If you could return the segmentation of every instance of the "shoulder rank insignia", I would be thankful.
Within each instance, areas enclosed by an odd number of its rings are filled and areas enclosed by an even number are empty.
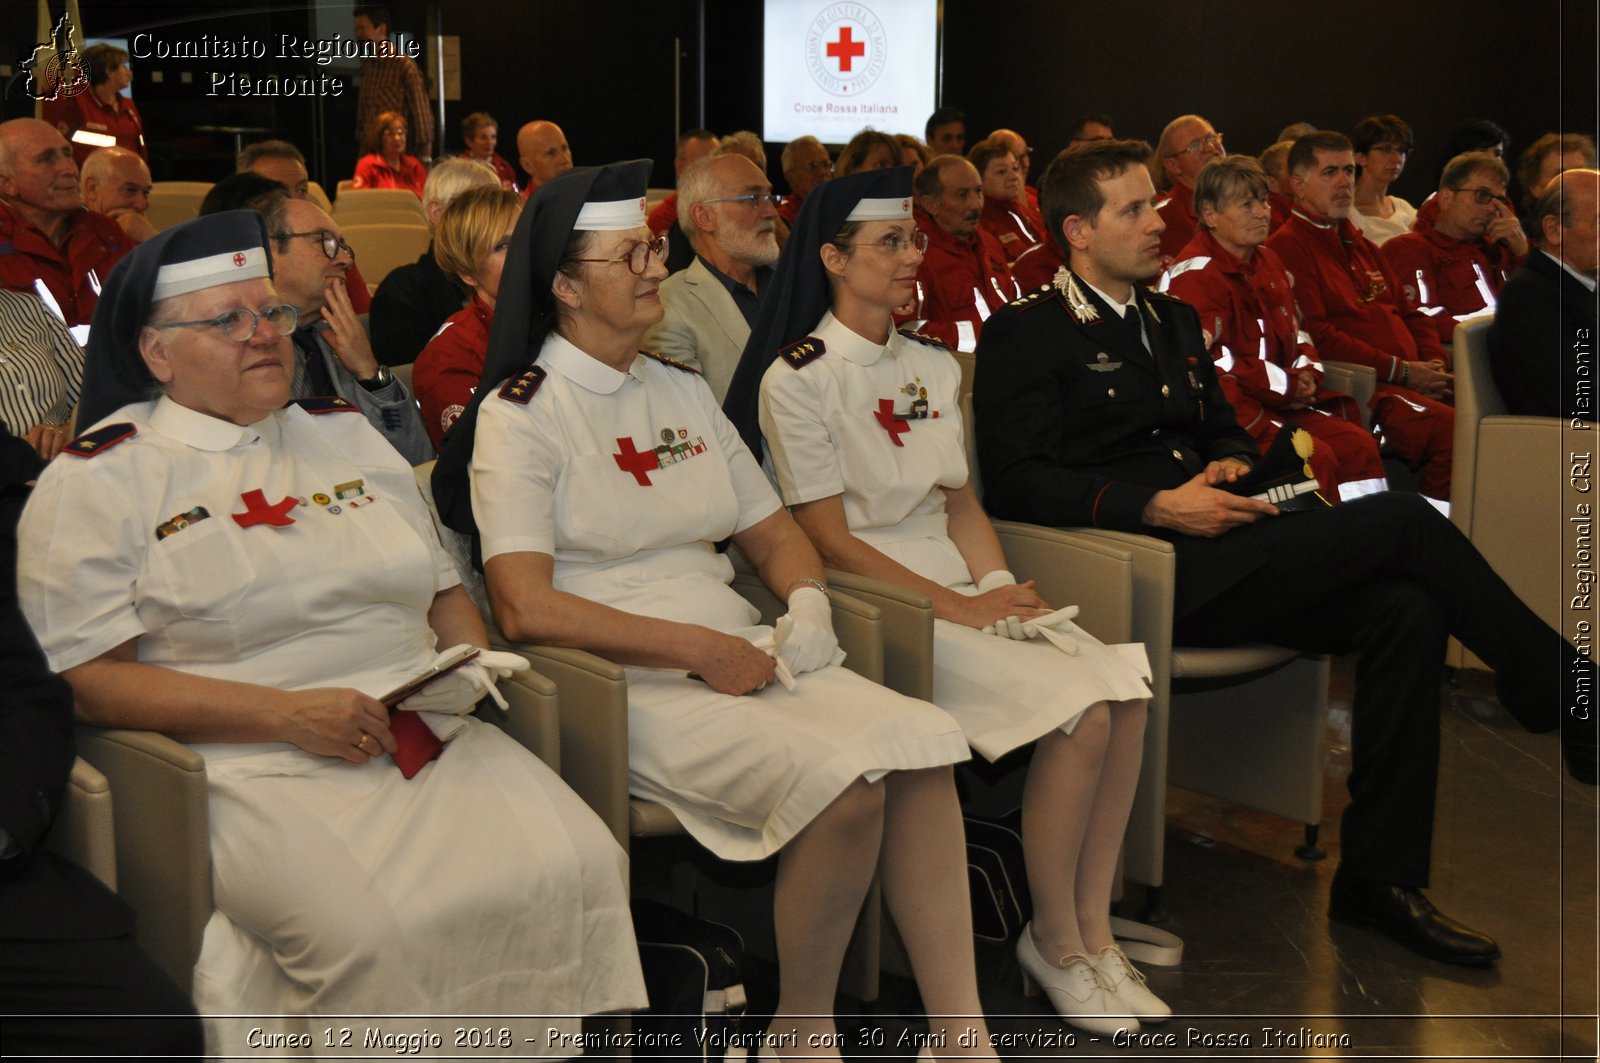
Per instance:
[[[1043,304],[1048,301],[1048,297],[1054,289],[1051,285],[1044,285],[1009,302],[1007,306],[1019,308],[1029,308]]]
[[[84,458],[93,457],[130,438],[137,434],[137,428],[132,422],[119,422],[106,425],[91,432],[79,436],[62,448],[64,453]]]
[[[310,414],[316,415],[341,412],[359,412],[358,406],[346,400],[336,396],[329,397],[314,397],[292,400],[292,404],[296,405]]]
[[[949,352],[952,348],[945,341],[931,334],[906,327],[901,327],[898,331],[900,335]]]
[[[794,368],[798,370],[825,353],[825,343],[816,337],[809,336],[804,339],[781,349],[778,355]]]
[[[538,391],[547,376],[547,371],[535,364],[521,373],[510,378],[498,392],[500,398],[522,405],[527,405]]]
[[[649,351],[639,351],[641,355],[679,370],[701,376],[700,370],[681,361]]]

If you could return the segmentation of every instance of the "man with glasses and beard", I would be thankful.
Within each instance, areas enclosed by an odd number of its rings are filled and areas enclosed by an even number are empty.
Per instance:
[[[280,199],[267,214],[274,279],[280,297],[300,309],[299,326],[292,335],[297,358],[291,397],[335,397],[359,408],[373,426],[414,466],[435,457],[416,406],[406,386],[378,362],[346,292],[345,275],[355,258],[334,220],[308,200]]]
[[[760,296],[780,252],[774,235],[778,213],[770,182],[750,160],[741,155],[729,154],[698,160],[683,171],[678,186],[678,221],[696,253],[693,264],[667,278],[658,288],[665,315],[645,336],[645,349],[699,369],[718,401],[722,401],[755,319]]]
[[[915,300],[894,314],[897,325],[906,325],[955,349],[974,351],[982,325],[992,312],[1021,294],[1007,264],[1007,257],[997,237],[979,227],[984,205],[982,180],[976,168],[961,156],[947,155],[935,157],[914,181],[916,227],[929,235],[926,256],[918,271]]]

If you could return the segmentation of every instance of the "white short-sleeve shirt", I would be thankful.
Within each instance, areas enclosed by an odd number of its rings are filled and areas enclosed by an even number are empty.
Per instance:
[[[555,333],[546,340],[532,374],[517,377],[485,399],[480,410],[471,469],[472,502],[484,559],[520,550],[552,555],[554,587],[627,611],[729,631],[755,624],[754,610],[729,588],[732,567],[713,545],[769,516],[781,506],[768,481],[698,374],[640,354],[625,373],[603,364]]]
[[[772,467],[785,503],[791,506],[840,494],[851,532],[878,547],[905,540],[947,536],[944,489],[958,488],[969,480],[958,398],[961,371],[949,351],[894,331],[882,345],[858,335],[828,313],[812,335],[824,344],[824,352],[799,366],[781,356],[768,367],[761,384],[760,420]],[[934,572],[919,564],[911,567],[947,586],[971,581],[958,557],[942,551]]]
[[[100,426],[126,421],[133,434],[100,444],[89,457],[66,452],[46,467],[19,525],[19,591],[24,611],[56,671],[79,665],[137,637],[139,660],[196,674],[290,689],[336,684],[380,695],[431,661],[435,639],[425,617],[435,594],[460,580],[440,545],[407,464],[355,409],[313,415],[294,404],[246,427],[219,420],[165,399],[122,407]],[[240,523],[256,490],[265,506],[282,508],[288,524]]]

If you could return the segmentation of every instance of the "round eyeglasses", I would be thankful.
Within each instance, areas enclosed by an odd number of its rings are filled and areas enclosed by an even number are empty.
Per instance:
[[[578,258],[573,261],[606,264],[626,263],[633,275],[642,275],[648,267],[650,254],[653,254],[664,262],[668,252],[669,240],[664,234],[649,241],[637,241],[630,248],[625,256],[613,258]]]
[[[294,332],[300,315],[299,309],[288,303],[266,308],[258,312],[242,307],[211,319],[207,319],[161,323],[149,326],[161,330],[182,327],[217,327],[229,341],[240,343],[248,341],[255,335],[261,321],[266,320],[281,336],[288,336]]]

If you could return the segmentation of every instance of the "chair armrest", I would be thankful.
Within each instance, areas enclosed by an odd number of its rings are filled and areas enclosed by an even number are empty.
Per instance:
[[[835,635],[846,656],[844,666],[874,682],[882,683],[884,670],[883,623],[881,611],[871,604],[845,594],[831,593],[830,602]],[[742,557],[734,555],[736,570],[732,588],[756,607],[764,624],[773,624],[789,610],[786,603],[770,590]]]
[[[1096,536],[1027,524],[998,520],[992,521],[1011,570],[1021,579],[1035,579],[1041,596],[1055,607],[1077,604],[1081,612],[1076,622],[1107,644],[1132,640],[1134,600],[1134,563],[1131,549]]]
[[[838,597],[848,597],[872,607],[880,613],[882,621],[883,665],[882,681],[885,686],[907,696],[927,700],[932,697],[933,639],[933,610],[931,600],[923,595],[883,581],[830,569],[825,573],[832,588],[843,593]]]
[[[113,805],[119,893],[139,914],[138,940],[150,955],[187,993],[204,928],[213,911],[209,834],[209,808],[204,758],[190,748],[156,732],[78,726],[77,745],[80,755],[106,776],[115,797]]]
[[[548,677],[534,670],[514,674],[497,684],[509,706],[503,714],[496,707],[488,706],[479,710],[480,717],[502,729],[559,774],[562,768],[560,750],[560,703],[557,685]]]
[[[117,888],[113,800],[108,779],[80,756],[73,763],[61,806],[45,842],[46,848],[72,861],[92,874],[114,892]]]
[[[1376,390],[1376,372],[1372,367],[1358,364],[1324,358],[1323,365],[1326,385],[1329,389],[1348,393],[1354,397],[1359,407],[1363,426],[1370,427],[1369,404]]]
[[[629,825],[628,744],[628,700],[624,667],[585,651],[567,648],[523,645],[516,649],[527,656],[541,675],[553,682],[559,693],[559,760],[562,779],[596,812],[625,850],[628,846]]]
[[[1171,544],[1164,540],[1141,534],[1103,529],[1080,528],[1071,530],[1077,534],[1101,540],[1129,551],[1133,566],[1133,600],[1131,640],[1145,643],[1154,672],[1154,683],[1163,688],[1169,677],[1166,671],[1172,640],[1176,569],[1175,553]]]

